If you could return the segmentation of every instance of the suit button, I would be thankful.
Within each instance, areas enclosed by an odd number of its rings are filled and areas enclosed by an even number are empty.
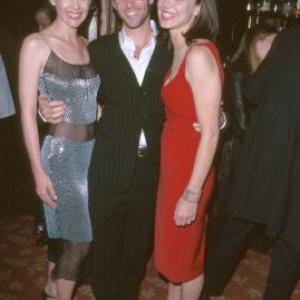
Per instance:
[[[142,95],[145,96],[147,95],[147,91],[142,91]]]

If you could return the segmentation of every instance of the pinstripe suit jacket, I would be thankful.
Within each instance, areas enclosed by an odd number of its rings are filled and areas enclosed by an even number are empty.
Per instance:
[[[99,98],[103,107],[103,114],[98,127],[95,145],[90,166],[89,179],[90,196],[97,196],[98,191],[108,190],[118,192],[127,191],[134,172],[137,155],[137,150],[140,132],[143,127],[147,141],[149,155],[153,162],[154,172],[158,173],[159,163],[160,137],[164,116],[164,111],[160,96],[160,92],[165,72],[170,62],[170,55],[166,46],[158,41],[145,74],[143,82],[140,86],[130,65],[120,47],[117,33],[100,38],[89,45],[90,56],[93,64],[101,79],[101,86],[99,92]]]

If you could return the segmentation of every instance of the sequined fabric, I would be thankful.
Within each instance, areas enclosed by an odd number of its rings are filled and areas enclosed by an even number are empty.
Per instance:
[[[87,174],[92,150],[94,143],[94,139],[91,133],[95,125],[97,112],[97,104],[96,99],[100,81],[98,77],[89,64],[85,65],[74,65],[61,60],[52,50],[46,65],[44,71],[40,76],[38,85],[40,93],[46,93],[50,101],[54,99],[59,99],[65,102],[66,108],[63,122],[50,128],[50,133],[45,138],[41,151],[41,157],[43,165],[54,185],[58,198],[58,205],[54,209],[44,205],[48,234],[50,238],[66,240],[76,242],[88,242],[92,240],[91,226],[88,211]]]

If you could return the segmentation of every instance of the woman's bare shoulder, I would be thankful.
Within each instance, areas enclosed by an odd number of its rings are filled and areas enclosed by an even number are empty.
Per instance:
[[[204,65],[202,64],[214,65],[215,63],[215,59],[211,50],[208,46],[207,48],[207,42],[200,42],[202,43],[193,44],[190,48],[187,55],[186,59],[187,65],[189,65],[194,66],[199,64]]]
[[[23,40],[21,52],[26,52],[36,60],[41,60],[42,62],[46,60],[51,50],[44,37],[39,33],[33,33],[29,35]]]
[[[47,48],[48,45],[47,44],[44,37],[39,33],[32,33],[25,38],[23,42],[23,47],[28,47],[33,50],[39,50],[45,48]]]
[[[211,41],[202,39],[204,40],[198,40],[191,45],[186,58],[186,70],[189,77],[201,77],[205,78],[209,74],[218,74],[218,69],[217,62],[215,57],[210,46],[207,45],[215,45]]]
[[[32,56],[33,54],[35,58],[39,57],[48,56],[51,49],[50,48],[45,39],[41,34],[37,33],[35,33],[28,35],[24,40],[22,46],[22,51],[31,52],[32,52]]]

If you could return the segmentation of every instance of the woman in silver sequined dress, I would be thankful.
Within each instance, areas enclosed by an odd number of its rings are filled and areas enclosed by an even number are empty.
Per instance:
[[[40,33],[29,35],[24,41],[21,49],[19,83],[22,125],[26,147],[30,161],[37,192],[44,205],[49,241],[49,267],[48,278],[44,292],[45,298],[56,298],[60,300],[67,300],[71,299],[80,266],[87,254],[92,237],[92,233],[88,209],[87,176],[91,153],[94,142],[95,125],[97,120],[97,105],[96,98],[100,82],[97,75],[89,63],[89,57],[85,40],[77,34],[77,29],[87,16],[92,0],[51,0],[50,2],[55,8],[57,16],[52,25]],[[62,122],[51,126],[40,151],[37,124],[37,99],[38,93],[46,94],[50,102],[54,99],[61,99],[67,108]]]

